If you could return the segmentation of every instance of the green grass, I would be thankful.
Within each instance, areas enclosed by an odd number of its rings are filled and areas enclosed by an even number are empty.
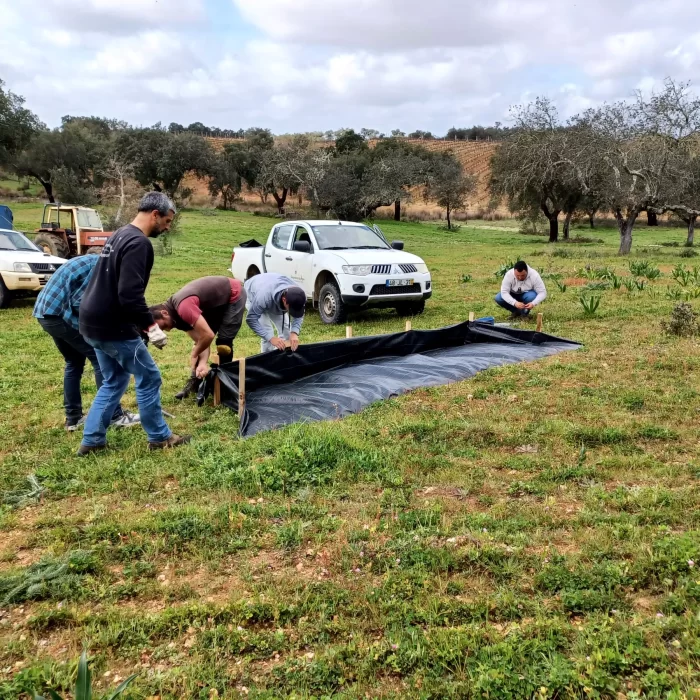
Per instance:
[[[451,234],[432,224],[379,223],[387,235],[426,259],[433,273],[435,293],[413,328],[434,328],[466,319],[469,313],[506,317],[493,303],[502,264],[522,257],[545,275],[544,331],[583,342],[583,349],[531,363],[490,369],[468,381],[385,400],[346,420],[291,427],[240,442],[233,413],[172,398],[187,378],[188,338],[174,332],[165,351],[152,350],[163,373],[163,399],[175,430],[194,434],[193,445],[164,454],[149,453],[142,430],[110,432],[111,452],[85,461],[74,458],[80,437],[62,431],[62,361],[31,315],[32,301],[19,301],[4,311],[0,346],[0,699],[28,698],[32,690],[71,693],[81,649],[88,648],[98,692],[105,693],[136,672],[125,698],[408,698],[691,698],[700,686],[700,527],[698,423],[700,373],[696,340],[667,337],[659,327],[676,303],[667,288],[696,289],[693,273],[674,273],[683,249],[661,244],[685,239],[680,228],[639,228],[630,260],[618,259],[615,229],[595,230],[603,244],[547,244],[545,239],[470,221]],[[148,292],[149,302],[159,302],[195,276],[227,273],[231,248],[243,239],[265,237],[273,220],[236,213],[186,211],[171,256],[157,257]],[[400,331],[405,323],[391,310],[373,310],[350,318],[356,335]],[[629,278],[631,271],[647,283],[642,288],[597,284],[600,306],[592,316],[578,302],[582,286]],[[344,328],[325,326],[309,311],[301,336],[306,342],[344,337]],[[40,219],[40,204],[14,205],[17,229],[32,230]],[[244,325],[234,350],[237,356],[257,353],[260,344]],[[86,374],[83,390],[87,406],[95,388]],[[133,386],[124,401],[135,409]]]

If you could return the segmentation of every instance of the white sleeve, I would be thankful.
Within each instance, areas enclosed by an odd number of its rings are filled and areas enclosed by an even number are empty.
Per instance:
[[[537,305],[546,299],[547,295],[546,289],[543,281],[539,273],[535,273],[536,275],[534,282],[533,289],[537,292],[537,296],[533,302],[532,301],[533,305]]]
[[[501,296],[503,300],[507,303],[511,305],[516,305],[516,300],[511,296],[512,284],[514,274],[512,269],[505,274],[501,286]]]

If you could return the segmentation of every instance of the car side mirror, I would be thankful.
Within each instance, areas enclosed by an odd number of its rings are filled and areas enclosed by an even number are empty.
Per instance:
[[[404,248],[404,243],[405,242],[396,240],[391,242],[391,248],[398,250],[403,250]]]
[[[296,252],[307,253],[311,253],[311,246],[309,242],[300,240],[294,243],[294,249]]]

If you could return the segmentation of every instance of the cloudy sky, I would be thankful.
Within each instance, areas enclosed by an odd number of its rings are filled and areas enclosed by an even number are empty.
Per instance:
[[[517,0],[46,0],[30,3],[23,0],[0,0],[0,76],[50,126],[57,126],[64,114],[109,116],[140,125],[201,122],[223,128],[270,127],[275,133],[368,127],[384,131],[425,129],[441,135],[450,127],[508,121],[509,107],[544,94],[555,100],[564,117],[592,104],[629,96],[635,88],[649,91],[667,76],[692,81],[700,92],[700,3],[695,0]]]

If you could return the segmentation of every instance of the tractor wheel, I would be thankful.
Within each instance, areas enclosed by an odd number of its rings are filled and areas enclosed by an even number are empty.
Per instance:
[[[0,308],[6,308],[9,304],[12,297],[11,292],[7,289],[1,276],[0,277]]]
[[[68,259],[70,255],[70,247],[63,239],[55,235],[47,233],[38,233],[33,242],[45,252],[54,256]]]
[[[90,254],[100,255],[102,252],[103,248],[100,246],[90,246],[85,252],[86,255],[92,255]]]

